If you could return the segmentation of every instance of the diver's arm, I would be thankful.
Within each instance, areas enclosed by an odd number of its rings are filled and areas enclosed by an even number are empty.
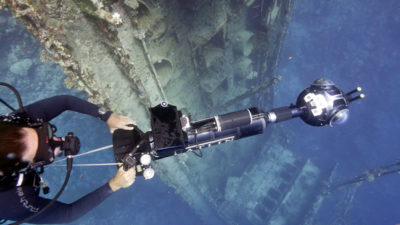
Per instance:
[[[67,204],[56,201],[51,207],[41,214],[29,221],[29,223],[42,224],[54,224],[67,223],[77,219],[85,214],[97,206],[113,193],[109,184],[107,183],[104,185],[73,203]],[[17,221],[21,221],[27,218],[47,205],[52,200],[37,196],[34,188],[29,186],[23,186],[19,187],[16,187],[0,193],[0,218]]]
[[[114,192],[120,189],[130,187],[134,183],[136,175],[136,170],[132,168],[126,171],[121,167],[110,181],[91,193],[70,204],[66,204],[61,202],[56,202],[48,209],[42,214],[28,222],[35,223],[68,223],[73,221],[79,218],[84,215],[92,209],[96,207],[100,204],[109,196]],[[34,201],[42,201],[41,205],[43,207],[50,201],[52,201],[48,199],[38,198]]]
[[[101,187],[72,203],[68,204],[57,201],[49,208],[41,214],[29,221],[29,223],[44,224],[52,224],[69,223],[81,217],[100,204],[109,196],[114,192],[122,188],[126,188],[130,186],[134,183],[136,175],[136,170],[132,168],[126,171],[121,167],[112,179]],[[37,194],[34,187],[30,186],[19,186],[4,191],[0,191],[0,218],[8,220],[21,221],[27,218],[46,206],[46,205],[53,200],[40,197]]]
[[[46,211],[29,221],[29,223],[42,224],[52,224],[69,223],[81,217],[100,204],[113,193],[109,184],[107,183],[103,185],[103,186],[72,203],[68,204],[57,201],[49,208]],[[32,215],[34,213],[29,209],[41,208],[45,207],[52,199],[41,198],[36,195],[31,187],[25,187],[18,192],[19,196],[23,196],[23,199],[21,199],[12,206],[13,212],[17,211],[17,214],[4,212],[7,216],[3,217],[10,220],[15,220],[20,221]]]
[[[54,118],[66,110],[70,110],[89,115],[99,118],[104,121],[107,121],[110,116],[113,113],[110,111],[103,113],[99,112],[99,107],[93,104],[86,101],[73,96],[65,95],[59,95],[39,101],[24,107],[24,108],[28,115],[34,119],[39,119],[37,118],[43,119],[43,121],[47,122]]]

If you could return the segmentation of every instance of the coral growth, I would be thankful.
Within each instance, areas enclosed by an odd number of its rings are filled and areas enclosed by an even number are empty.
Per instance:
[[[108,11],[101,0],[85,0],[81,1],[77,0],[73,0],[76,5],[84,12],[94,17],[99,18],[106,21],[111,24],[116,25],[120,25],[122,24],[122,20],[120,14],[117,12],[113,12],[113,13]]]
[[[0,10],[2,10],[7,4],[6,5],[6,0],[0,0]]]

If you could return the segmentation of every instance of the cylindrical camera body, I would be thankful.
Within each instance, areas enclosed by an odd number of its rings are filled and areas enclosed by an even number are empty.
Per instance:
[[[266,126],[266,121],[264,116],[260,116],[262,112],[257,108],[248,108],[250,109],[243,110],[222,115],[214,117],[217,125],[217,129],[212,129],[206,130],[199,132],[190,132],[188,136],[187,141],[186,150],[194,150],[199,149],[213,145],[231,141],[263,133]]]
[[[247,110],[243,110],[226,114],[217,116],[215,118],[217,125],[217,130],[220,131],[226,130],[251,124],[252,119],[252,115],[249,109],[245,109]]]

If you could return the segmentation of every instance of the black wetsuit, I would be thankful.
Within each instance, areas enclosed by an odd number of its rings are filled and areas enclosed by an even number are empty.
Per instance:
[[[48,209],[43,213],[28,222],[31,223],[38,223],[42,224],[57,223],[67,223],[77,219],[85,214],[89,211],[97,206],[113,193],[107,182],[103,186],[72,203],[68,204],[60,202],[56,202]],[[47,205],[51,200],[37,196],[34,187],[30,186],[21,186],[19,187],[14,187],[5,191],[0,191],[0,218],[3,219],[20,221],[28,217]],[[63,95],[57,96],[40,101],[24,107],[29,116],[35,119],[42,118],[46,123],[66,110],[70,110],[94,116],[106,121],[112,112],[102,113],[99,112],[99,108],[95,105],[75,97]]]

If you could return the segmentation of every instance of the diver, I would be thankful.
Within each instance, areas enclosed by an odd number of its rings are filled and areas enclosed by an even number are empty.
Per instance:
[[[68,137],[60,138],[53,135],[55,127],[48,122],[63,112],[69,110],[93,116],[105,121],[112,132],[116,129],[132,130],[135,123],[131,118],[110,112],[103,112],[96,105],[72,96],[61,95],[39,101],[27,106],[23,107],[24,115],[18,109],[9,115],[0,116],[0,219],[19,221],[31,216],[49,204],[51,200],[39,196],[41,186],[44,193],[49,192],[40,177],[38,169],[30,167],[36,163],[42,166],[53,162],[55,154],[65,147]],[[136,173],[134,169],[124,170],[120,168],[112,179],[96,190],[69,204],[56,201],[45,211],[27,222],[41,224],[67,223],[76,220],[100,204],[109,196],[121,188],[127,188],[135,182]],[[80,142],[75,142],[79,152]]]

